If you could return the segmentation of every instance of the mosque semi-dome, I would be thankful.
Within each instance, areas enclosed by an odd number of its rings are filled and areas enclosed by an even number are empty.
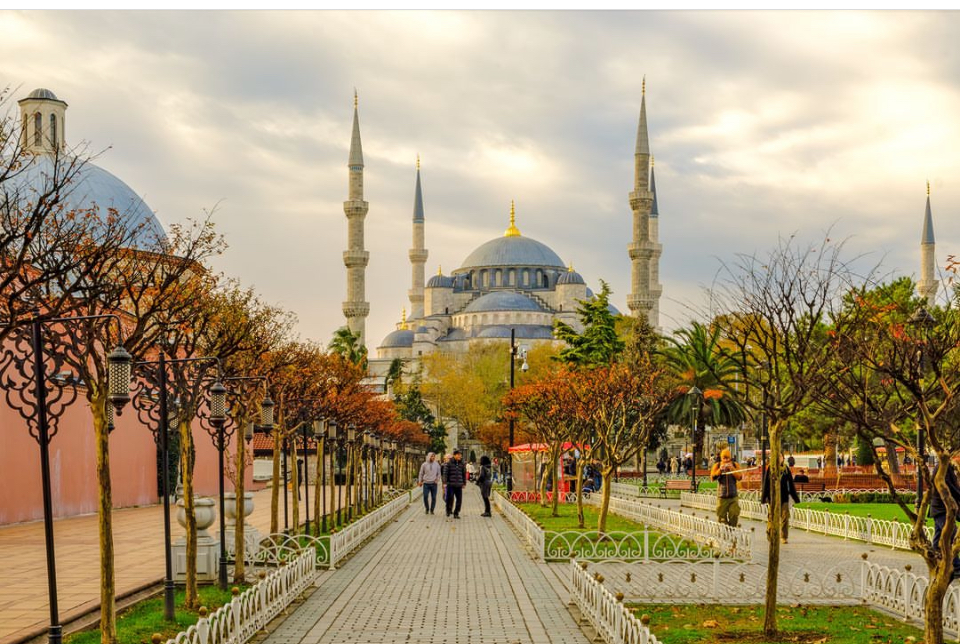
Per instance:
[[[469,303],[464,309],[464,313],[515,311],[543,311],[542,307],[531,299],[519,293],[513,292],[495,291],[482,296]]]
[[[408,329],[399,329],[388,334],[381,343],[380,348],[405,348],[413,346],[415,332]]]
[[[571,268],[566,272],[560,275],[557,280],[557,285],[572,284],[585,284],[585,281],[582,276]]]
[[[454,278],[440,274],[438,274],[431,277],[426,284],[426,288],[454,288]]]

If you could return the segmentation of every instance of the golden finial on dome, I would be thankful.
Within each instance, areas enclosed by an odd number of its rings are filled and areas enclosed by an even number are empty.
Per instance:
[[[572,261],[569,265],[568,270],[569,274],[570,273],[576,272],[574,270],[574,267]]]
[[[402,310],[402,318],[400,326],[400,330],[407,330],[408,326],[406,320],[406,315],[405,306]]]
[[[926,182],[927,195],[929,198],[930,194],[930,183],[928,179]]]
[[[420,156],[418,152],[417,157],[416,164],[416,168],[419,172],[420,168]]]
[[[515,205],[513,200],[511,200],[510,219],[510,224],[504,234],[505,237],[522,236],[515,224]]]
[[[442,266],[440,265],[438,265],[438,269],[437,274],[438,276],[442,276]]]

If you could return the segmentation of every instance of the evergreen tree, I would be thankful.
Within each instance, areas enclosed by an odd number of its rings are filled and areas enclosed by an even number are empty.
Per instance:
[[[601,291],[592,299],[578,301],[580,305],[577,310],[583,329],[583,333],[578,333],[569,325],[557,319],[554,326],[554,334],[556,338],[565,342],[567,346],[562,349],[556,359],[574,366],[590,368],[611,365],[625,349],[625,343],[617,334],[615,316],[609,311],[609,297],[611,292],[608,284],[601,279]]]

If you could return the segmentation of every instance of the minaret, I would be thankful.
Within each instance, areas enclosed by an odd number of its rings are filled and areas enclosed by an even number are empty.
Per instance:
[[[930,200],[930,185],[928,180],[926,206],[920,244],[921,264],[921,272],[920,279],[917,285],[917,291],[920,296],[926,298],[928,307],[935,307],[938,287],[935,277],[935,241]]]
[[[651,307],[648,318],[655,329],[659,329],[659,300],[662,293],[662,286],[659,281],[659,263],[662,252],[662,246],[659,242],[659,223],[658,200],[655,178],[655,164],[653,154],[650,158],[650,191],[653,196],[649,222],[649,234],[652,252],[649,262],[649,290],[651,301]]]
[[[369,253],[364,250],[364,219],[368,211],[368,203],[363,200],[363,162],[358,113],[358,98],[355,90],[352,136],[348,160],[349,175],[348,192],[348,200],[344,202],[344,210],[348,224],[348,248],[343,254],[344,263],[347,269],[347,300],[343,304],[343,310],[349,329],[360,338],[360,343],[365,345],[365,319],[369,313],[369,303],[365,301],[365,269],[369,260]]]
[[[628,307],[634,316],[645,315],[653,328],[659,328],[658,311],[658,303],[660,287],[657,282],[660,247],[656,240],[658,229],[652,215],[654,195],[650,188],[650,154],[645,103],[645,77],[642,86],[642,97],[635,153],[635,176],[634,189],[629,195],[629,201],[633,214],[633,240],[628,249],[632,264],[631,281],[632,290],[627,299]]]
[[[421,185],[420,170],[420,159],[418,154],[416,163],[417,171],[416,176],[415,199],[413,211],[413,230],[412,247],[409,251],[409,257],[412,267],[412,287],[408,293],[411,306],[411,319],[418,320],[424,318],[424,303],[425,263],[428,257],[428,252],[424,246],[425,241],[424,234],[424,212]]]

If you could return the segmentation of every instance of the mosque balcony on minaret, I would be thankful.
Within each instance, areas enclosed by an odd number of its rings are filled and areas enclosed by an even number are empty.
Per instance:
[[[424,303],[424,294],[421,290],[409,289],[408,292],[408,296],[411,303]]]
[[[629,256],[632,260],[643,259],[650,259],[653,255],[654,250],[648,242],[629,243],[628,248]]]
[[[360,200],[349,200],[343,202],[344,212],[348,218],[365,216],[368,212],[369,206],[368,202]]]
[[[427,261],[428,255],[428,251],[425,249],[411,249],[408,251],[408,255],[411,262],[418,263],[423,263]]]
[[[366,267],[369,261],[369,252],[362,250],[347,250],[343,252],[343,262],[347,268],[357,268]]]
[[[369,302],[347,301],[342,303],[342,308],[344,315],[348,318],[367,317],[370,310],[370,306]]]
[[[652,209],[653,199],[653,193],[648,190],[642,190],[640,191],[631,191],[629,194],[629,202],[632,210],[636,211],[640,211],[645,214],[649,214]]]
[[[632,294],[627,297],[628,308],[632,311],[642,311],[645,313],[651,310],[653,305],[653,299],[646,295]]]

